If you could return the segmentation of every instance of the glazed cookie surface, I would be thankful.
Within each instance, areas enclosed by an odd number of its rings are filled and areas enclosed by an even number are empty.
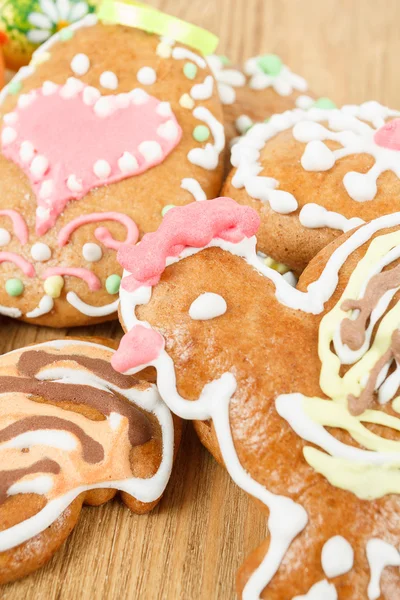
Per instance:
[[[119,490],[123,501],[132,511],[140,514],[152,509],[161,497],[168,482],[172,467],[175,449],[179,446],[180,426],[177,420],[174,425],[171,414],[161,399],[154,384],[118,374],[112,369],[110,361],[114,351],[88,338],[89,341],[68,339],[35,345],[3,355],[0,359],[1,406],[0,415],[0,584],[25,576],[47,562],[73,529],[78,519],[83,504],[99,505],[114,497]]]
[[[394,118],[400,114],[373,101],[359,106],[351,105],[338,109],[324,109],[312,108],[306,112],[300,109],[273,116],[268,123],[255,125],[232,149],[231,161],[234,167],[223,188],[223,193],[257,210],[261,218],[261,226],[258,235],[259,249],[277,261],[287,265],[299,274],[318,251],[342,233],[381,215],[391,213],[400,207],[400,120]]]
[[[33,323],[58,327],[80,325],[116,317],[121,270],[116,259],[116,252],[123,241],[135,243],[142,233],[154,230],[162,220],[163,209],[172,204],[177,205],[214,196],[220,188],[224,137],[220,104],[211,74],[203,57],[181,44],[129,27],[99,24],[94,14],[56,34],[35,53],[31,65],[22,69],[0,95],[2,123],[0,165],[0,312]]]
[[[207,61],[217,81],[218,90],[223,107],[226,136],[228,142],[237,136],[244,134],[255,122],[261,122],[269,118],[272,114],[279,113],[298,107],[307,109],[314,105],[315,101],[310,94],[307,82],[304,78],[292,72],[277,55],[270,54],[254,57],[247,60],[243,70],[232,67],[228,58],[216,55],[207,56]],[[328,100],[322,98],[319,102]]]
[[[226,468],[237,485],[252,496],[267,513],[269,534],[266,542],[247,559],[237,579],[240,596],[246,600],[261,598],[271,600],[316,598],[326,600],[395,600],[400,588],[400,529],[397,516],[399,509],[399,357],[398,323],[400,279],[400,213],[381,217],[338,239],[320,253],[303,274],[296,290],[275,271],[266,268],[256,255],[258,213],[227,198],[171,210],[157,232],[146,236],[137,247],[123,246],[118,256],[126,271],[122,282],[120,315],[126,334],[111,362],[119,372],[132,373],[151,363],[157,370],[159,392],[172,411],[184,418],[198,420],[196,428],[202,442]]]

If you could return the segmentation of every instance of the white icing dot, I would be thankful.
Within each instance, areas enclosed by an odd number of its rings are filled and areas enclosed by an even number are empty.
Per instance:
[[[246,133],[248,130],[253,124],[253,122],[251,118],[247,115],[243,114],[238,117],[235,122],[236,128],[239,133],[242,134]]]
[[[9,232],[3,228],[0,228],[0,247],[3,246],[5,246],[9,244],[11,240],[11,236]]]
[[[54,83],[50,81],[45,81],[42,86],[42,93],[44,96],[48,96],[53,94],[58,90],[58,86]]]
[[[4,123],[5,123],[8,125],[12,125],[16,124],[18,120],[18,116],[16,112],[9,112],[11,113],[6,113],[3,118]]]
[[[111,171],[111,167],[109,163],[105,160],[101,159],[97,161],[96,162],[93,167],[94,174],[100,179],[104,179],[108,177],[110,175]]]
[[[167,44],[164,42],[160,42],[157,47],[156,50],[156,54],[162,58],[168,58],[171,56],[172,52],[171,46]]]
[[[89,58],[86,54],[80,53],[73,57],[71,64],[71,68],[74,73],[79,76],[85,75],[88,71],[90,67],[90,62]]]
[[[94,243],[85,243],[82,250],[82,254],[85,260],[89,262],[96,262],[102,259],[102,250],[100,246]]]
[[[97,116],[101,118],[104,118],[111,115],[113,111],[113,107],[112,102],[110,97],[104,96],[106,97],[100,97],[96,102],[94,106],[94,111]]]
[[[192,303],[189,309],[189,314],[192,319],[197,320],[209,320],[225,314],[227,307],[226,301],[221,295],[207,292],[198,296]]]
[[[100,76],[100,85],[106,89],[115,90],[118,88],[118,83],[119,85],[118,79],[115,73],[111,71],[104,71]]]
[[[322,142],[317,140],[308,143],[301,159],[301,164],[304,169],[308,171],[326,171],[332,168],[335,163],[335,157],[332,151]]]
[[[310,109],[314,104],[315,100],[309,96],[307,95],[302,95],[298,96],[295,102],[296,106],[297,107],[301,109],[306,110]]]
[[[65,99],[69,99],[74,97],[78,94],[83,90],[84,86],[83,82],[75,78],[70,77],[60,91],[60,96]]]
[[[32,103],[36,96],[35,91],[34,93],[33,91],[28,94],[22,94],[19,96],[17,104],[20,109],[24,109],[26,108]]]
[[[160,102],[156,109],[156,113],[161,116],[165,117],[169,117],[172,113],[171,106],[169,102]]]
[[[21,161],[25,163],[30,163],[33,159],[35,152],[35,151],[34,147],[32,143],[28,141],[23,141],[21,144],[19,153]]]
[[[122,156],[118,161],[118,166],[121,172],[124,173],[129,173],[133,172],[138,168],[138,164],[136,159],[132,154],[128,152],[124,152]]]
[[[1,136],[2,143],[4,146],[8,145],[12,143],[16,140],[17,136],[17,132],[11,127],[8,126],[3,128]]]
[[[154,141],[144,141],[139,146],[139,151],[143,156],[148,163],[156,161],[162,157],[162,149],[159,143]]]
[[[44,262],[48,261],[51,257],[52,253],[50,247],[46,244],[41,242],[37,242],[32,246],[31,251],[31,255],[34,260],[38,262]]]
[[[175,122],[174,121],[170,119],[158,127],[157,132],[158,135],[164,139],[171,141],[175,140],[177,137],[178,133],[178,129]]]
[[[50,214],[50,210],[49,208],[45,208],[41,206],[39,206],[38,208],[37,206],[36,213],[37,217],[41,220],[47,220]]]
[[[83,94],[83,102],[87,105],[91,106],[96,104],[96,102],[100,99],[101,95],[100,91],[92,86],[89,86],[84,89]]]
[[[352,547],[348,541],[342,536],[337,535],[332,537],[324,544],[321,555],[321,562],[325,575],[329,578],[333,578],[348,572],[353,568],[354,560],[354,552]]]
[[[83,190],[82,181],[77,179],[76,175],[72,174],[68,177],[67,182],[67,186],[70,191],[74,193],[79,193]]]
[[[120,108],[127,108],[129,105],[131,101],[131,97],[130,97],[129,93],[121,93],[116,96],[115,97],[115,102],[119,109]]]
[[[52,194],[54,189],[54,185],[52,180],[46,180],[41,184],[39,195],[41,199],[45,200],[49,198]]]
[[[345,173],[343,180],[343,183],[350,197],[356,201],[361,202],[369,201],[375,198],[377,191],[377,185],[375,176],[370,176],[369,173],[365,174],[353,172]]]
[[[149,95],[143,90],[139,88],[136,88],[129,93],[129,95],[133,103],[133,104],[138,105],[143,104],[147,102],[149,98]]]
[[[45,156],[41,155],[37,155],[32,161],[30,168],[30,173],[37,179],[42,178],[46,172],[49,166],[49,162]]]
[[[137,79],[141,84],[146,85],[151,85],[155,83],[157,79],[157,77],[156,73],[154,69],[150,67],[143,67],[138,71],[137,75]]]

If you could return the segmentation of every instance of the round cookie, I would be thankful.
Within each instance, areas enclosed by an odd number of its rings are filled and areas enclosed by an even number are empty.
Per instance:
[[[317,252],[342,233],[376,217],[393,212],[400,207],[400,119],[391,120],[400,114],[375,102],[367,102],[359,106],[351,105],[338,109],[313,108],[307,111],[299,109],[274,116],[267,123],[255,125],[232,149],[231,161],[234,166],[223,188],[223,193],[257,210],[262,221],[258,236],[259,250],[300,273]]]
[[[304,78],[294,73],[276,55],[268,54],[251,58],[246,61],[243,72],[230,66],[229,59],[223,56],[212,55],[208,56],[207,60],[217,82],[220,98],[223,105],[226,136],[228,142],[245,133],[254,123],[266,120],[273,114],[299,107],[307,109],[314,105],[315,100],[309,91],[307,82]],[[321,99],[317,102],[329,102],[328,99]]]
[[[0,166],[0,313],[33,323],[55,327],[76,326],[116,318],[121,270],[116,259],[116,251],[123,241],[134,243],[142,233],[154,230],[162,222],[163,208],[215,196],[221,185],[224,138],[220,104],[207,63],[200,55],[181,44],[125,26],[100,24],[94,15],[88,15],[85,19],[61,31],[37,50],[30,66],[24,67],[0,94],[2,124]]]
[[[32,54],[38,46],[46,41],[53,35],[69,25],[78,21],[94,11],[97,3],[93,0],[68,0],[61,2],[53,0],[0,0],[0,29],[7,34],[8,39],[5,49],[6,63],[9,69],[16,70],[30,62]]]
[[[181,427],[178,420],[173,421],[170,413],[159,396],[154,384],[117,374],[111,367],[110,360],[115,351],[103,344],[114,344],[110,341],[89,338],[85,341],[68,339],[47,342],[11,352],[0,358],[1,407],[0,412],[0,454],[2,466],[0,472],[0,584],[23,577],[46,563],[77,524],[82,504],[99,505],[114,497],[120,490],[123,502],[138,515],[149,511],[157,504],[168,482],[176,449],[179,445]]]
[[[111,362],[119,372],[132,373],[149,364],[157,369],[159,392],[172,411],[186,419],[194,419],[199,438],[243,490],[255,498],[268,516],[268,539],[246,561],[238,579],[238,596],[244,599],[263,598],[270,600],[317,598],[328,600],[392,600],[397,597],[400,583],[399,472],[400,444],[399,303],[400,283],[400,213],[383,216],[338,239],[320,253],[303,274],[295,290],[276,272],[266,267],[256,255],[256,235],[260,220],[255,210],[224,198],[171,210],[156,233],[148,235],[135,247],[123,246],[118,257],[126,270],[121,289],[120,315],[126,334]]]

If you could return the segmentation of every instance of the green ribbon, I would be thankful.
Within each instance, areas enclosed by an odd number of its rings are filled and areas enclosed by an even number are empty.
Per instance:
[[[148,32],[168,37],[194,48],[205,55],[212,54],[215,50],[218,44],[219,40],[217,36],[206,30],[177,18],[166,14],[134,0],[103,0],[97,12],[99,19],[105,23],[110,24],[119,24],[137,28]]]

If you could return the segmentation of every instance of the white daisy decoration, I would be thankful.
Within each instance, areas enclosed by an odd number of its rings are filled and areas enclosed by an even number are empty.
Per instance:
[[[34,27],[27,34],[28,40],[34,44],[41,44],[53,35],[53,34],[74,22],[79,21],[89,13],[91,9],[88,3],[82,0],[76,2],[76,0],[39,0],[39,7],[41,12],[37,11],[30,13],[28,17],[28,22]]]

